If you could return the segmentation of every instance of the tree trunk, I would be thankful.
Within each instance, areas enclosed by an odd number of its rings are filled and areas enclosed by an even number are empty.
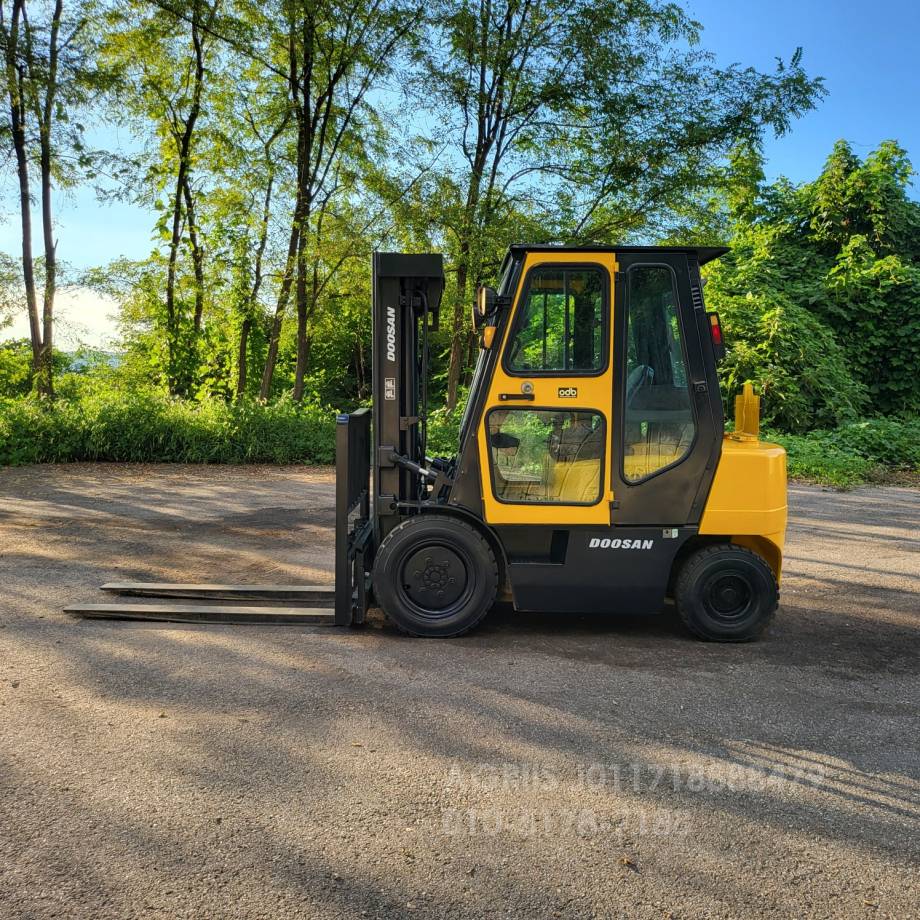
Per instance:
[[[247,352],[248,340],[252,325],[252,317],[246,317],[241,326],[238,353],[236,392],[237,399],[241,398],[245,392],[247,381]]]
[[[10,82],[10,101],[13,141],[17,164],[20,206],[22,263],[31,340],[34,384],[39,384],[39,373],[42,357],[42,329],[38,310],[31,238],[31,198],[27,156],[25,145],[25,130],[21,100],[21,74],[15,74]]]
[[[39,360],[35,370],[36,390],[43,395],[53,396],[53,309],[56,290],[56,244],[53,238],[53,230],[51,196],[51,163],[50,140],[47,136],[47,129],[43,128],[41,134],[40,166],[43,240],[45,260],[45,278],[42,311],[42,339]]]
[[[466,307],[466,290],[468,270],[467,258],[469,250],[462,247],[457,268],[457,288],[454,302],[451,332],[451,343],[448,370],[447,405],[449,411],[454,409],[457,403],[459,383],[462,370],[464,346],[465,342],[463,332]]]
[[[305,192],[303,179],[305,166],[304,152],[305,134],[305,126],[302,113],[298,113],[297,166],[297,188],[288,249],[284,272],[269,337],[269,345],[260,390],[260,399],[267,400],[270,394],[273,376],[276,365],[281,331],[295,273],[299,267],[299,254],[301,250],[301,236],[304,230],[302,219]],[[298,98],[295,86],[296,60],[292,51],[291,62],[291,78],[292,102],[296,105]]]
[[[36,111],[41,134],[40,163],[43,227],[46,256],[50,257],[41,315],[39,314],[31,237],[31,195],[26,133],[26,98],[25,85],[27,77],[25,66],[18,61],[20,25],[28,31],[24,0],[14,0],[8,32],[4,26],[6,75],[13,146],[16,158],[20,205],[22,264],[30,331],[32,358],[33,389],[40,395],[53,396],[51,339],[52,327],[55,263],[51,219],[50,190],[50,128],[54,93],[52,88],[56,77],[57,40],[62,0],[56,6],[51,38],[48,81],[43,108]],[[31,37],[26,34],[27,59],[30,65],[28,79],[34,80],[29,42]]]
[[[255,257],[253,282],[245,308],[248,312],[241,325],[238,355],[236,392],[237,400],[245,394],[247,380],[247,352],[248,340],[253,326],[254,316],[258,308],[258,298],[263,281],[263,261],[267,240],[274,180],[274,176],[270,168],[264,198],[260,235]],[[266,160],[268,159],[271,143],[277,135],[277,131],[266,147]]]
[[[471,384],[473,369],[476,363],[478,348],[478,337],[474,330],[470,329],[467,334],[467,352],[466,369],[463,378],[464,385],[468,387]]]
[[[186,171],[183,183],[183,195],[185,202],[190,242],[192,250],[193,264],[196,285],[195,294],[195,307],[193,321],[193,327],[196,339],[201,329],[204,304],[204,296],[203,251],[199,243],[194,206],[194,201],[191,190],[188,171]]]
[[[307,303],[306,266],[306,234],[301,232],[298,246],[297,261],[296,307],[297,315],[296,358],[293,398],[296,402],[302,401],[304,390],[304,384],[307,362],[307,320],[308,316]]]
[[[37,391],[45,395],[53,397],[53,311],[56,288],[56,244],[53,237],[52,202],[52,174],[51,131],[57,85],[58,42],[63,0],[56,0],[49,40],[49,65],[47,74],[43,110],[39,113],[39,124],[41,192],[43,243],[45,259],[45,278],[42,314],[42,341],[40,361],[36,371]]]
[[[354,365],[356,381],[356,397],[360,400],[364,398],[367,386],[367,378],[366,365],[363,344],[359,336],[357,337],[354,346]]]
[[[283,320],[289,299],[296,265],[296,256],[299,245],[299,227],[295,213],[289,240],[289,247],[283,276],[270,332],[268,350],[260,388],[260,399],[265,400],[269,398],[276,363]]]
[[[167,370],[167,382],[171,395],[185,395],[186,383],[180,375],[180,322],[176,311],[175,294],[176,272],[181,233],[182,206],[187,184],[192,140],[196,122],[200,111],[204,72],[204,52],[198,29],[198,3],[193,6],[192,23],[192,37],[195,53],[195,72],[191,106],[180,133],[176,130],[177,151],[179,159],[172,210],[172,224],[168,260],[166,298],[168,363]]]
[[[480,136],[470,179],[465,209],[461,224],[457,270],[457,287],[453,313],[451,345],[448,372],[447,409],[452,410],[456,407],[459,385],[464,369],[464,361],[466,348],[465,321],[468,311],[467,288],[471,266],[472,238],[476,224],[485,154],[484,142]]]
[[[175,290],[176,268],[181,232],[181,210],[184,164],[181,160],[173,200],[172,224],[167,271],[166,296],[167,367],[167,383],[170,393],[175,395],[178,388],[178,347],[177,322],[175,303]]]

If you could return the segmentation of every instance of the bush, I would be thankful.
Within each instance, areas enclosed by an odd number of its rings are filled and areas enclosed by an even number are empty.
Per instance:
[[[889,418],[875,418],[847,425],[832,431],[815,433],[825,444],[849,451],[887,467],[915,471],[920,470],[920,418],[903,419]]]
[[[814,431],[807,435],[791,435],[765,431],[765,437],[784,446],[788,454],[788,469],[790,476],[847,488],[862,483],[887,470],[896,471],[920,472],[920,419],[905,419],[876,418],[848,424],[832,430]]]
[[[10,465],[46,462],[96,461],[214,463],[333,463],[335,452],[335,411],[313,404],[296,404],[288,398],[264,404],[249,400],[230,404],[219,400],[183,401],[152,393],[129,393],[103,392],[77,400],[60,399],[49,405],[33,398],[0,400],[0,463]]]
[[[466,401],[466,394],[462,393],[454,410],[449,411],[444,407],[437,408],[429,412],[426,449],[429,456],[452,456],[456,454],[458,445],[460,425]]]
[[[852,452],[831,446],[811,436],[778,434],[770,432],[763,435],[766,439],[780,444],[787,450],[787,468],[789,477],[847,489],[865,482],[876,467],[875,463]]]
[[[722,297],[714,304],[720,311],[725,327],[729,353],[719,369],[723,393],[730,402],[745,382],[754,382],[756,391],[763,395],[763,421],[783,431],[799,433],[812,429],[834,426],[857,419],[867,403],[866,388],[850,373],[845,353],[830,330],[809,311],[779,296],[749,294],[739,297]]]
[[[724,369],[737,362],[736,377],[763,383],[764,417],[783,430],[802,433],[813,428],[831,428],[863,416],[916,415],[920,410],[920,235],[920,204],[909,196],[913,170],[904,150],[889,140],[861,161],[844,141],[837,144],[818,179],[797,188],[784,179],[766,187],[758,154],[749,148],[735,153],[726,186],[733,251],[708,267],[707,304],[723,313],[730,355]]]
[[[233,403],[212,399],[195,402],[172,399],[156,393],[103,390],[77,398],[59,399],[50,405],[32,397],[0,400],[0,464],[89,461],[216,463],[329,464],[335,460],[335,411],[314,403],[296,404],[287,397],[266,404],[249,400]],[[783,445],[788,453],[789,476],[848,489],[890,470],[920,473],[920,419],[874,418],[802,435],[765,430],[764,437]],[[438,456],[455,454],[464,398],[452,413],[440,408],[429,413],[428,454]]]

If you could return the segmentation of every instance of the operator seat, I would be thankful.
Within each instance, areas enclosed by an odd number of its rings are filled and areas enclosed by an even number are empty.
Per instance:
[[[575,413],[572,425],[553,434],[550,440],[550,455],[554,462],[552,473],[552,500],[577,503],[589,503],[597,501],[601,464],[604,448],[604,426],[592,424],[592,413]]]

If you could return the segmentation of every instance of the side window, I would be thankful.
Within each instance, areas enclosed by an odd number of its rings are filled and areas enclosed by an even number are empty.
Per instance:
[[[637,482],[682,459],[689,451],[695,436],[695,427],[677,305],[677,293],[672,271],[667,266],[635,266],[628,271],[628,312],[624,434],[624,476],[627,481]]]
[[[544,409],[494,409],[489,413],[487,422],[494,494],[500,501],[526,503],[594,504],[599,500],[605,440],[603,418],[599,413],[588,411],[564,411]]]
[[[601,370],[605,363],[605,296],[606,274],[596,267],[566,268],[548,266],[533,270],[529,275],[526,291],[509,349],[507,366],[510,371],[520,373],[540,372],[589,373]]]

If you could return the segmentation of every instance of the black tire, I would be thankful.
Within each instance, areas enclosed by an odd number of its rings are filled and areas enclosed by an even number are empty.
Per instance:
[[[373,589],[377,603],[392,622],[405,634],[423,637],[454,637],[466,632],[478,625],[494,604],[498,588],[498,568],[492,548],[480,532],[462,520],[439,514],[425,514],[408,518],[388,534],[377,551],[373,571]]]
[[[773,571],[761,557],[746,548],[731,544],[719,544],[696,551],[686,558],[677,577],[674,594],[678,611],[684,623],[691,632],[704,640],[726,642],[741,642],[755,639],[766,629],[778,606],[779,590]]]

